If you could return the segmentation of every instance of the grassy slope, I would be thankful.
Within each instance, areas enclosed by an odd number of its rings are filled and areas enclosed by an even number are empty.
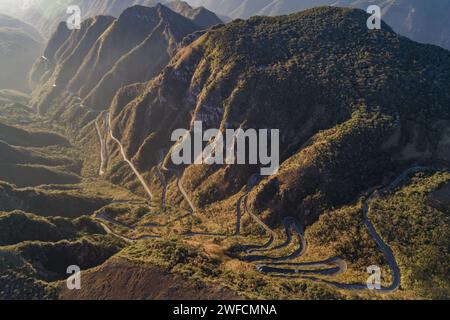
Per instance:
[[[226,287],[248,298],[267,299],[334,299],[341,297],[339,293],[331,288],[301,280],[293,281],[279,281],[263,276],[235,260],[224,259],[222,249],[211,241],[196,244],[183,242],[178,240],[153,240],[138,243],[122,251],[118,256],[134,262],[160,266],[172,272],[181,274],[189,279],[209,284],[218,284]]]
[[[84,236],[72,241],[63,240],[58,242],[50,243],[36,241],[32,242],[25,242],[12,246],[6,246],[0,247],[0,282],[2,290],[0,292],[0,299],[56,299],[58,291],[57,286],[59,285],[56,281],[67,278],[66,268],[70,265],[78,265],[84,269],[95,266],[103,262],[123,247],[123,243],[109,236]]]
[[[450,184],[450,173],[437,173],[435,174],[419,174],[412,178],[407,185],[397,190],[394,194],[383,197],[374,202],[371,215],[374,220],[376,226],[383,236],[392,247],[397,258],[402,272],[402,283],[403,287],[414,291],[423,296],[438,299],[447,299],[450,295],[450,271],[448,267],[450,256],[448,249],[450,245],[450,216],[433,205],[434,193],[440,189]],[[448,192],[445,197],[448,201],[450,197]]]
[[[80,265],[83,269],[90,268],[102,263],[124,246],[123,242],[113,237],[105,235],[105,231],[93,218],[88,216],[114,199],[132,199],[136,197],[125,190],[112,186],[104,181],[91,181],[84,179],[80,185],[81,177],[77,173],[81,173],[80,149],[70,144],[64,136],[64,131],[47,118],[38,116],[26,104],[26,97],[18,93],[2,91],[0,106],[0,134],[1,140],[0,145],[2,152],[0,158],[0,180],[13,182],[22,188],[0,181],[0,299],[56,299],[58,292],[59,280],[66,278],[65,268],[72,264]]]
[[[332,288],[303,280],[283,280],[264,276],[254,271],[254,266],[242,263],[232,258],[232,248],[240,243],[255,239],[244,238],[223,240],[206,238],[184,240],[175,234],[173,239],[138,242],[125,249],[118,256],[138,263],[156,265],[202,282],[220,283],[248,297],[259,298],[295,298],[299,299],[338,298],[343,295]],[[423,197],[416,198],[417,188],[406,192],[410,199],[387,197],[387,203],[377,205],[377,209],[372,212],[375,220],[379,210],[385,213],[376,225],[393,246],[400,261],[403,275],[406,279],[405,288],[414,292],[400,292],[392,297],[442,296],[446,294],[445,271],[442,267],[443,258],[449,260],[442,252],[444,241],[440,236],[445,234],[445,219],[423,201],[436,185],[422,180],[418,184],[421,191],[426,185],[429,190],[422,193]],[[312,249],[304,259],[323,259],[332,256],[343,256],[351,262],[349,274],[344,276],[341,281],[362,283],[367,277],[364,267],[374,263],[381,265],[386,270],[385,262],[362,226],[361,203],[357,202],[337,210],[328,210],[306,233]],[[20,275],[29,274],[27,278],[37,291],[49,285],[38,281],[62,278],[62,265],[52,263],[56,257],[64,257],[64,263],[77,259],[79,254],[103,254],[105,249],[109,254],[119,248],[109,237],[89,237],[83,240],[58,241],[54,243],[28,242],[0,249],[0,256],[8,256],[8,261],[0,264],[6,266],[13,262],[25,271],[16,273]],[[363,112],[363,116],[357,115],[338,128],[318,134],[314,139],[316,146],[308,150],[313,158],[318,157],[325,163],[342,166],[344,161],[335,163],[326,157],[334,145],[353,145],[354,133],[363,130],[370,133],[373,128],[385,127],[386,117],[372,117]],[[140,225],[140,219],[153,223],[155,214],[138,207],[122,205],[102,209],[121,222],[142,227],[142,233],[147,229]],[[77,201],[71,190],[60,191],[54,186],[48,186],[43,195],[60,206],[57,215],[65,215],[60,209],[67,205],[67,198]],[[400,213],[399,207],[408,209],[407,219],[412,219],[414,223],[402,227],[404,234],[398,234],[395,229],[389,230],[387,220],[406,213]],[[424,223],[434,236],[423,241],[417,233],[417,225],[421,225],[423,209],[430,210],[430,220],[437,219],[438,224]],[[91,126],[86,132],[83,150],[90,155],[79,155],[94,159],[98,151],[96,138]],[[223,215],[217,219],[226,218],[230,225],[235,222],[229,217],[234,214],[235,198],[221,204],[232,209],[223,214],[220,207],[210,211],[204,220],[209,221],[217,211]],[[36,223],[42,223],[43,228],[50,228],[54,220],[36,222],[34,218],[26,218],[24,224],[32,237]],[[89,188],[82,187],[78,193],[92,196],[98,191],[97,186],[108,187],[98,181],[93,181]],[[408,250],[425,251],[412,260],[407,257],[416,256],[411,252],[401,253],[396,242],[409,246]],[[25,260],[35,265],[44,263],[44,268],[37,271],[27,270]],[[423,279],[428,267],[438,271],[434,279]],[[200,222],[191,220],[176,226],[181,229],[195,226]],[[30,119],[16,113],[13,118],[21,123],[31,123]],[[430,252],[434,254],[433,265],[421,258]],[[96,166],[91,162],[85,165],[90,166],[91,176],[95,174]],[[345,159],[345,149],[339,149],[338,159]],[[247,219],[244,228],[248,231],[253,227]],[[178,194],[175,184],[172,180],[171,192]],[[86,267],[97,265],[99,261],[86,263]],[[13,235],[4,242],[16,242]],[[20,292],[12,291],[13,297],[20,297]],[[357,141],[361,146],[368,141],[363,139]],[[23,281],[18,278],[14,286]],[[11,105],[7,111],[14,113]],[[117,190],[108,191],[113,196]],[[397,207],[398,202],[408,202]],[[327,135],[336,138],[327,140]],[[442,229],[434,230],[437,224]],[[130,171],[122,166],[122,171]],[[159,214],[172,214],[168,211]],[[370,125],[361,127],[361,123]],[[53,215],[49,211],[44,215]],[[261,240],[261,233],[256,240]],[[342,177],[337,175],[336,181]],[[350,182],[350,177],[344,176]]]

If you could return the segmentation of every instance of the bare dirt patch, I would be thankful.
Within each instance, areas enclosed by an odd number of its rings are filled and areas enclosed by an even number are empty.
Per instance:
[[[67,300],[179,300],[230,300],[241,299],[239,296],[228,289],[218,286],[202,284],[192,280],[189,280],[180,275],[172,274],[159,267],[153,266],[145,266],[131,263],[125,260],[119,260],[115,259],[107,262],[103,265],[93,270],[82,273],[82,290],[68,291],[63,282],[60,295],[60,299]]]

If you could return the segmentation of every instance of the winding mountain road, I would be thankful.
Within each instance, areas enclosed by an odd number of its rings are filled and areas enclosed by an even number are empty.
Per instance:
[[[112,126],[112,120],[111,113],[108,113],[108,123],[110,136],[113,141],[115,141],[118,146],[119,146],[121,155],[122,155],[123,159],[129,166],[132,170],[140,182],[144,189],[148,195],[151,202],[153,199],[153,195],[148,185],[145,180],[136,168],[133,163],[129,160],[127,156],[124,148],[122,144],[119,139],[116,138],[113,133]]]
[[[119,234],[115,232],[111,229],[104,223],[100,221],[99,223],[103,228],[107,234],[111,234],[129,243],[133,243],[141,240],[152,239],[159,239],[162,237],[157,235],[152,235],[146,234],[136,238],[132,238]],[[118,226],[132,230],[134,230],[135,229],[129,226],[128,226],[108,217],[106,214],[97,214],[96,217],[97,220],[102,220],[104,221],[112,224]]]
[[[302,278],[331,285],[339,289],[352,290],[369,290],[367,285],[355,284],[345,284],[307,276],[312,274],[323,275],[337,275],[347,270],[347,263],[342,259],[338,258],[334,258],[318,262],[293,263],[275,262],[281,258],[270,258],[271,263],[257,265],[257,270],[263,273],[270,274],[277,276],[303,275]],[[412,174],[425,171],[441,171],[450,172],[448,169],[436,168],[430,168],[418,166],[414,166],[401,173],[395,180],[385,187],[372,193],[364,205],[363,211],[364,219],[364,223],[370,235],[376,243],[380,251],[382,251],[386,258],[390,267],[392,275],[392,283],[387,287],[383,287],[378,290],[371,290],[380,294],[392,293],[399,289],[401,285],[401,273],[391,248],[386,244],[377,231],[369,217],[371,202],[381,194],[385,192],[390,193],[394,192],[397,187]],[[336,267],[323,270],[306,270],[297,268],[312,267],[325,267],[333,264]],[[288,256],[285,261],[292,260],[292,256]],[[288,234],[287,243],[292,238]],[[294,269],[287,267],[295,267]]]
[[[237,214],[239,225],[239,231],[240,229],[240,223],[242,215],[241,209],[241,205],[243,205],[244,211],[246,213],[250,216],[250,218],[264,229],[269,236],[267,242],[262,245],[246,245],[245,249],[249,255],[254,252],[263,251],[267,250],[273,243],[276,237],[275,232],[269,227],[257,216],[248,209],[248,196],[249,194],[257,184],[259,180],[259,174],[253,174],[249,179],[247,185],[247,189],[245,195],[238,201],[237,210]]]
[[[158,164],[156,168],[159,179],[163,188],[162,194],[161,196],[162,208],[165,209],[166,207],[166,200],[167,186],[167,182],[163,173],[162,172],[162,168],[165,156],[165,149],[161,149],[159,152],[159,160]]]
[[[180,171],[176,169],[171,168],[167,168],[166,164],[164,163],[163,162],[161,167],[163,171],[174,173],[177,178],[177,184],[178,188],[191,209],[191,213],[193,214],[197,211],[193,203],[183,186],[182,180],[182,176]]]
[[[281,263],[283,262],[276,263],[272,263],[269,265],[258,265],[257,270],[263,273],[271,273],[283,275],[308,275],[312,274],[321,275],[336,276],[345,273],[347,270],[347,264],[344,259],[336,258],[333,258],[325,260],[316,262],[292,263]],[[317,268],[323,268],[321,269],[303,269],[304,267]],[[285,267],[296,267],[293,269]]]
[[[261,245],[248,245],[244,247],[248,255],[242,259],[248,262],[264,262],[255,267],[260,272],[278,277],[289,277],[298,276],[313,281],[325,283],[346,290],[368,290],[367,285],[357,284],[347,284],[330,281],[324,279],[312,277],[309,275],[322,275],[335,276],[345,272],[348,264],[343,259],[336,257],[321,261],[295,263],[289,262],[303,255],[307,249],[307,244],[303,234],[303,229],[293,217],[286,217],[283,222],[286,234],[286,240],[278,246],[272,246],[276,237],[276,233],[248,208],[248,198],[249,194],[259,181],[259,175],[255,174],[250,177],[245,195],[240,198],[236,204],[236,230],[233,236],[238,236],[241,232],[241,222],[243,212],[248,214],[254,222],[263,228],[269,236],[267,242]],[[369,217],[371,202],[377,198],[382,193],[391,193],[406,179],[413,173],[425,171],[443,171],[450,172],[448,169],[437,169],[415,166],[406,170],[387,186],[373,192],[368,198],[363,207],[364,224],[370,235],[386,258],[392,273],[392,282],[389,286],[373,291],[380,294],[394,292],[400,288],[401,282],[401,273],[392,250],[381,237]],[[183,186],[181,172],[173,168],[168,168],[164,162],[166,151],[161,149],[157,169],[157,174],[163,186],[162,205],[166,207],[166,195],[167,183],[163,171],[172,173],[176,176],[178,188],[191,209],[189,214],[194,214],[197,210]],[[152,201],[153,195],[145,180],[133,164],[127,157],[124,148],[119,139],[114,136],[111,124],[111,114],[107,113],[108,120],[107,125],[111,139],[119,146],[122,157],[132,170]],[[296,250],[287,256],[277,257],[266,255],[254,255],[255,252],[264,252],[280,250],[287,248],[292,244],[294,230],[299,244]],[[103,139],[97,118],[95,125],[101,148],[100,154],[101,160],[99,175],[104,175],[106,163],[106,144]],[[128,242],[134,242],[139,240],[161,238],[156,235],[146,235],[133,239],[116,233],[101,221],[101,224],[107,233],[113,234]],[[98,214],[97,218],[106,222],[130,229],[134,229],[112,219],[103,214]],[[183,235],[187,237],[202,236],[215,236],[226,237],[230,235],[189,232]]]
[[[288,261],[292,260],[301,256],[305,253],[307,248],[307,244],[304,238],[302,228],[293,217],[289,217],[284,219],[283,223],[285,227],[286,237],[286,241],[280,245],[264,250],[260,250],[257,252],[272,252],[284,249],[289,247],[292,243],[292,230],[294,229],[297,236],[298,242],[298,248],[296,249],[290,254],[286,256],[276,257],[265,255],[249,255],[244,257],[243,260],[248,262],[267,261],[273,262],[282,261]]]
[[[99,171],[99,176],[103,176],[105,174],[106,162],[106,145],[103,139],[102,135],[98,122],[98,117],[95,121],[95,126],[100,143],[100,155],[101,161]]]

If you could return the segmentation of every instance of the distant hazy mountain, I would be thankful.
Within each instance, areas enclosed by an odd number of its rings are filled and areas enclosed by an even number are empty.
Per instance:
[[[0,12],[7,15],[14,16],[19,16],[23,10],[23,6],[25,2],[25,0],[0,0]]]
[[[219,14],[223,14],[232,18],[248,18],[255,15],[277,15],[291,13],[306,9],[311,7],[329,4],[336,1],[330,0],[187,0],[191,5],[198,6],[202,6]]]
[[[382,8],[383,12],[383,18],[387,23],[393,27],[395,31],[416,41],[439,45],[450,50],[450,0],[438,0],[434,1],[414,0],[187,0],[191,5],[198,6],[203,6],[219,14],[225,15],[234,18],[247,18],[254,15],[267,15],[272,16],[292,13],[316,6],[330,5],[334,6],[353,7],[363,9],[367,9],[369,5],[376,4]]]
[[[178,13],[190,19],[199,26],[204,28],[223,23],[217,16],[217,15],[203,7],[198,7],[194,8],[190,6],[187,2],[178,0],[176,1],[167,2],[166,6]]]
[[[139,5],[151,7],[161,3],[169,4],[172,0],[75,0],[71,1],[67,0],[56,1],[52,0],[35,0],[27,6],[23,4],[23,0],[17,0],[16,5],[10,5],[11,8],[15,8],[13,12],[24,20],[32,24],[44,34],[49,36],[53,33],[60,22],[65,20],[68,16],[66,10],[69,5],[78,5],[81,10],[83,20],[99,15],[109,15],[117,18],[124,10],[135,5]],[[184,15],[203,27],[208,27],[222,22],[214,13],[202,8],[192,8],[186,3],[179,1],[175,1],[175,4],[171,5],[171,9]]]
[[[42,52],[44,46],[42,42],[42,38],[37,30],[31,26],[17,19],[1,14],[0,15],[0,89],[17,89],[23,91],[28,91],[27,76],[28,72],[34,61]]]
[[[3,14],[0,13],[0,28],[6,28],[19,30],[24,32],[30,36],[36,41],[39,42],[43,42],[44,40],[42,36],[34,27],[27,23],[19,19]]]
[[[382,14],[384,20],[393,27],[395,31],[412,39],[419,42],[428,43],[442,46],[447,49],[450,49],[450,0],[422,1],[424,0],[375,0],[338,0],[335,5],[342,6],[350,6],[365,9],[370,5],[375,3],[380,5],[383,11]]]

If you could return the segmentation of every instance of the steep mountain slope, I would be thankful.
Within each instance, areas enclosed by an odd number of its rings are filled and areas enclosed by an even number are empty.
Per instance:
[[[450,217],[448,213],[450,197],[450,173],[424,173],[414,175],[410,181],[390,195],[386,195],[378,200],[374,205],[373,216],[376,224],[385,239],[389,239],[398,256],[399,262],[404,269],[403,287],[412,288],[424,296],[436,299],[447,299],[450,293],[450,285],[448,281],[449,271],[447,267],[450,256],[448,249],[450,242]],[[403,227],[401,221],[406,222]],[[397,230],[403,230],[400,234]]]
[[[182,41],[185,36],[194,32],[200,28],[187,19],[163,6],[157,6],[156,9],[158,13],[157,24],[144,41],[120,58],[114,65],[110,71],[106,73],[99,83],[90,92],[85,100],[87,105],[96,106],[103,108],[109,106],[117,90],[122,87],[129,84],[139,82],[144,82],[154,77],[165,67],[177,48],[178,43]],[[83,96],[82,90],[80,95]]]
[[[49,108],[56,105],[55,100],[78,96],[82,103],[78,99],[78,109],[85,105],[97,109],[104,109],[108,107],[116,91],[121,87],[132,83],[147,81],[159,73],[165,66],[175,51],[179,42],[187,35],[201,28],[190,20],[162,5],[152,7],[134,6],[124,11],[118,19],[100,16],[86,20],[83,24],[83,28],[69,32],[62,23],[49,42],[46,52],[47,57],[36,62],[30,77],[36,85],[33,94],[32,104],[41,112],[45,112]],[[68,111],[67,105],[61,112]]]
[[[60,24],[57,31],[52,37],[48,44],[43,57],[37,61],[30,74],[30,78],[33,84],[45,83],[50,80],[56,85],[66,85],[74,76],[78,71],[83,59],[89,52],[97,40],[102,34],[113,22],[114,18],[106,16],[100,16],[84,21],[80,30],[69,32],[64,24]]]
[[[358,8],[365,10],[371,5],[375,4],[380,6],[382,10],[383,19],[397,32],[414,40],[419,42],[435,44],[450,49],[450,40],[449,27],[445,27],[448,23],[450,15],[450,0],[429,1],[413,0],[302,0],[237,0],[231,1],[201,0],[186,0],[191,4],[195,6],[203,6],[217,13],[226,15],[235,18],[246,18],[256,15],[267,15],[272,16],[293,13],[317,6],[327,5]]]
[[[0,298],[55,297],[57,293],[49,284],[64,278],[66,265],[77,264],[85,269],[105,264],[83,274],[94,283],[75,293],[63,290],[61,298],[158,298],[161,292],[168,297],[192,298],[191,291],[214,297],[235,297],[235,291],[249,298],[336,299],[348,294],[363,297],[326,282],[331,274],[340,283],[366,285],[366,266],[376,264],[383,268],[383,283],[400,278],[401,291],[386,297],[448,297],[448,212],[450,174],[437,169],[450,164],[450,93],[447,89],[450,78],[450,52],[434,46],[421,45],[399,36],[388,26],[371,31],[366,28],[367,14],[357,9],[319,8],[280,18],[258,17],[184,35],[192,22],[163,7],[131,7],[117,19],[101,15],[85,21],[82,30],[69,32],[62,23],[52,38],[44,56],[36,64],[31,77],[35,84],[34,103],[42,113],[53,116],[41,124],[64,125],[78,134],[73,141],[88,158],[84,166],[96,167],[88,177],[92,185],[86,190],[82,184],[21,189],[0,182],[0,211],[19,209],[39,215],[75,217],[92,214],[85,222],[89,230],[81,228],[79,219],[41,218],[21,213],[0,213],[0,229],[16,222],[28,231],[22,236],[12,231],[0,240],[14,245],[0,248],[0,286],[8,289],[0,292]],[[171,132],[184,127],[194,131],[193,120],[201,120],[206,128],[280,129],[281,169],[274,175],[257,179],[258,165],[176,166],[170,162]],[[297,263],[313,268],[335,256],[340,260],[315,279],[297,279],[272,277],[264,266],[249,263],[258,259]],[[5,164],[37,159],[37,150],[19,147],[24,141],[11,139],[11,132],[32,133],[9,126],[3,126],[6,143],[0,143]],[[385,257],[365,224],[368,215],[385,242],[391,247],[402,273],[399,277],[391,267],[391,258]],[[146,60],[153,53],[168,52],[163,57],[171,62],[165,67]],[[144,285],[161,278],[183,290],[168,290],[164,285],[150,289]],[[129,187],[136,195],[118,193],[106,180]],[[432,169],[404,175],[404,168],[416,168],[419,163]],[[249,255],[267,247],[276,258]],[[115,281],[110,287],[95,286],[106,277]],[[264,232],[270,233],[270,244],[262,244]],[[304,249],[311,246],[305,256],[289,252]],[[108,89],[123,86],[114,97]],[[139,197],[143,185],[152,190]],[[286,217],[295,222],[290,232]],[[105,75],[90,74],[90,70],[100,70]],[[104,47],[115,49],[110,57]],[[36,224],[44,233],[35,235]],[[306,275],[322,270],[303,270]],[[127,281],[137,276],[144,282]],[[57,237],[46,237],[49,230]],[[186,215],[183,206],[192,209]]]
[[[397,193],[409,182],[403,171],[422,165],[431,168],[448,168],[450,163],[450,94],[446,88],[450,78],[450,52],[437,47],[419,44],[398,35],[386,24],[379,30],[367,30],[366,23],[368,15],[360,10],[323,7],[284,17],[256,17],[245,21],[239,20],[211,30],[180,51],[158,77],[147,83],[122,88],[115,97],[111,109],[111,134],[119,139],[128,158],[135,164],[155,195],[165,191],[165,202],[192,208],[205,233],[229,233],[236,228],[235,216],[241,208],[261,220],[258,226],[243,220],[245,231],[262,237],[263,231],[283,229],[286,217],[293,217],[306,232],[313,249],[306,261],[343,257],[355,273],[371,264],[386,265],[365,225],[369,215],[384,240],[394,250],[389,265],[396,258],[399,264],[399,284],[421,296],[444,297],[448,295],[446,260],[448,221],[439,209],[432,209],[425,198],[444,189],[450,176],[441,172],[433,183],[421,174],[416,186],[409,188],[406,203],[400,203]],[[250,165],[198,165],[174,166],[167,151],[175,147],[169,138],[175,129],[186,128],[194,135],[193,120],[202,121],[204,129],[280,129],[280,147],[281,167],[275,175],[254,179],[260,168]],[[135,179],[131,171],[118,170],[122,157],[117,150],[111,154],[108,177],[137,190],[128,180]],[[421,222],[428,231],[423,235],[417,227]],[[401,211],[407,208],[409,223],[398,223],[407,219]],[[395,232],[381,223],[396,225]],[[166,183],[159,177],[162,167]],[[417,190],[426,190],[418,199]],[[427,217],[418,214],[422,207]],[[430,262],[422,259],[429,254]],[[417,254],[419,259],[408,259]],[[365,281],[362,275],[357,282]]]
[[[359,10],[320,8],[282,18],[253,18],[248,21],[238,21],[209,32],[179,53],[161,75],[141,89],[126,87],[118,93],[111,109],[114,136],[120,137],[127,154],[145,172],[157,165],[159,150],[171,148],[170,136],[175,128],[192,128],[193,120],[202,120],[204,129],[213,128],[269,128],[280,129],[280,155],[283,163],[278,173],[262,181],[249,198],[255,209],[273,224],[286,214],[296,217],[305,225],[313,223],[324,209],[341,206],[356,200],[359,196],[408,164],[418,162],[449,162],[448,134],[450,93],[445,89],[450,78],[450,62],[450,53],[442,49],[418,44],[398,36],[386,24],[381,31],[369,31],[366,27],[367,14]],[[208,205],[228,199],[240,191],[257,169],[251,166],[189,166],[184,172],[185,185],[199,209],[207,209]]]
[[[27,76],[28,72],[34,61],[41,53],[44,47],[41,36],[33,27],[17,19],[1,14],[0,15],[0,68],[2,71],[0,74],[0,89],[15,89],[23,91],[28,91]]]
[[[88,233],[70,241],[66,240],[51,242],[34,241],[30,242],[23,242],[13,246],[0,247],[0,255],[2,263],[0,267],[0,286],[5,289],[0,292],[0,300],[21,300],[25,299],[32,300],[56,299],[58,294],[55,282],[59,280],[65,280],[67,276],[67,265],[78,265],[83,269],[88,269],[101,264],[124,247],[124,243],[111,236]]]

